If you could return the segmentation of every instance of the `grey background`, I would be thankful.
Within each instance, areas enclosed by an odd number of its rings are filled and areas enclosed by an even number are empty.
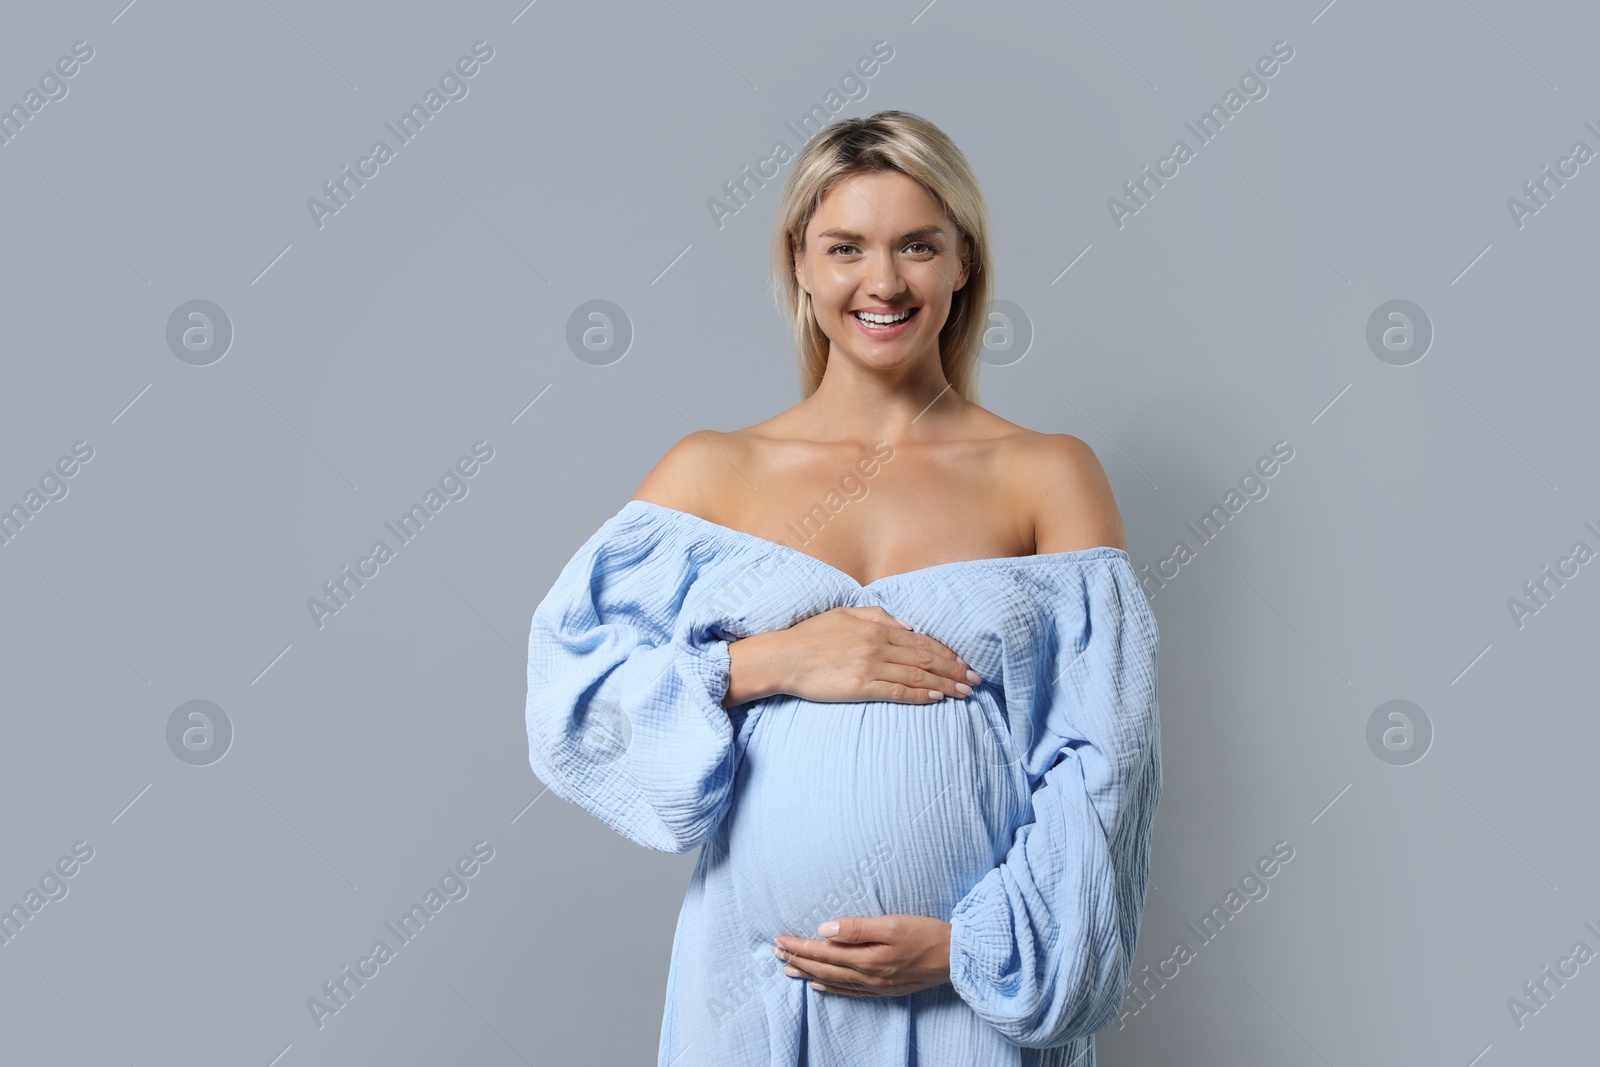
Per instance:
[[[95,55],[0,153],[5,386],[0,402],[0,504],[9,507],[81,439],[95,454],[0,553],[5,632],[2,904],[18,902],[77,840],[95,853],[0,953],[5,1061],[89,1064],[653,1063],[673,924],[695,857],[648,853],[543,790],[528,768],[523,713],[527,619],[564,562],[683,433],[753,424],[798,400],[793,361],[764,273],[775,181],[718,229],[705,201],[761,156],[880,39],[895,52],[841,116],[904,107],[939,123],[970,156],[994,212],[998,295],[1024,309],[1035,335],[1026,358],[982,371],[982,402],[1010,420],[1090,442],[1114,481],[1136,566],[1152,566],[1281,439],[1295,458],[1152,599],[1160,625],[1165,784],[1137,966],[1156,965],[1183,938],[1196,957],[1098,1043],[1103,1063],[1538,1064],[1591,1055],[1600,976],[1588,965],[1519,1029],[1506,1002],[1600,923],[1592,796],[1596,567],[1586,566],[1520,629],[1506,603],[1600,522],[1593,434],[1596,174],[1591,162],[1519,229],[1505,203],[1600,122],[1594,10],[1575,3],[1112,4],[830,3],[767,9],[711,0],[599,4],[111,3],[11,6],[0,34],[0,104],[18,101],[80,39]],[[417,938],[319,1029],[305,1005],[478,840],[495,854]],[[1119,229],[1106,204],[1281,39],[1295,56],[1157,196]],[[481,439],[495,454],[415,540],[319,629],[306,605]],[[480,39],[495,56],[320,230],[305,206]],[[595,367],[567,347],[567,317],[592,298],[623,307],[636,335],[624,359]],[[1422,360],[1393,367],[1366,344],[1368,317],[1393,298],[1416,302],[1436,332]],[[225,759],[192,767],[167,746],[168,718],[196,698],[221,706],[235,732]],[[1368,718],[1391,699],[1414,701],[1435,731],[1425,759],[1394,767],[1367,746]],[[221,306],[235,334],[223,359],[193,367],[166,345],[168,317],[195,298]],[[1295,855],[1209,945],[1187,931],[1279,840]]]

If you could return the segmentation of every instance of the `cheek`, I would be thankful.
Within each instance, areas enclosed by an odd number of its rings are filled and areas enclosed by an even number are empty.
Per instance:
[[[913,275],[916,288],[930,300],[949,300],[956,275],[948,272],[954,268],[943,268],[930,264]]]
[[[855,272],[840,264],[824,264],[813,272],[825,290],[836,294],[850,291],[855,287],[857,280]]]

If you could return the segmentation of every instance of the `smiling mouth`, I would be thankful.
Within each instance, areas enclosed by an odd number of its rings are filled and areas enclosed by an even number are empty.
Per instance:
[[[916,314],[919,308],[915,307],[910,307],[893,314],[886,315],[866,313],[857,310],[850,313],[866,326],[880,328],[886,328],[895,326],[907,321]]]

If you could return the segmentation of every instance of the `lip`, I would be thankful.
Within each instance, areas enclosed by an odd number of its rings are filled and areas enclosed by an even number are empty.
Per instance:
[[[883,340],[895,338],[908,329],[920,310],[919,306],[901,307],[902,308],[874,307],[851,309],[847,314],[856,324],[858,329],[871,338]],[[912,312],[905,320],[890,326],[876,326],[868,324],[859,318],[855,312],[862,312],[886,315],[896,314],[907,309]]]

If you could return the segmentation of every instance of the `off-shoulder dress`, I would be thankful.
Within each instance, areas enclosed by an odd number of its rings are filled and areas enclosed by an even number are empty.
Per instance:
[[[526,720],[532,769],[551,790],[636,843],[664,852],[701,850],[676,924],[657,1067],[888,1067],[1094,1067],[1093,1033],[1115,1021],[1136,945],[1145,896],[1152,822],[1161,792],[1155,619],[1125,552],[1113,547],[940,564],[863,583],[806,552],[652,502],[631,499],[576,551],[532,615]],[[730,641],[784,628],[839,605],[878,605],[959,653],[984,678],[971,695],[922,706],[884,701],[814,702],[784,693],[725,709]],[[902,997],[858,997],[811,989],[808,980],[787,976],[771,949],[775,935],[817,938],[817,924],[840,915],[934,916],[951,923],[951,982]]]

